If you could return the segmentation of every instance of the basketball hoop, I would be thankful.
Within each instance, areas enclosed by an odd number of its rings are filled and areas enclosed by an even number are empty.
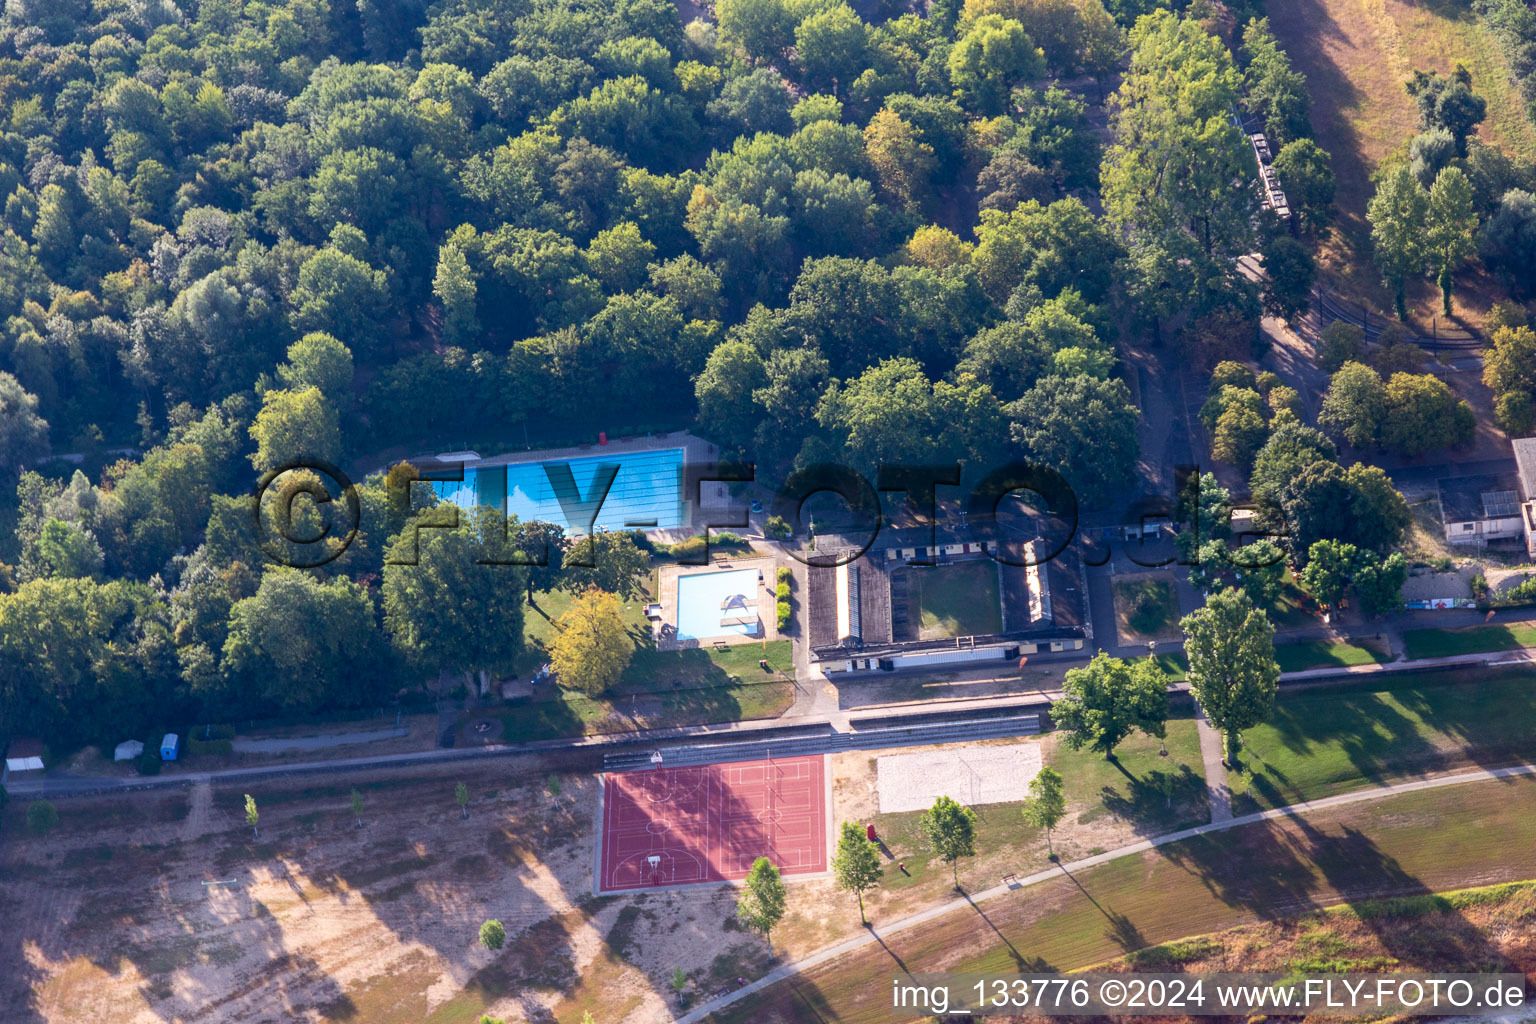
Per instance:
[[[659,884],[659,869],[661,857],[655,854],[647,856],[647,861],[651,874],[653,884]]]
[[[664,759],[662,752],[659,750],[654,750],[650,756],[650,761],[653,766],[659,766],[663,763]]]

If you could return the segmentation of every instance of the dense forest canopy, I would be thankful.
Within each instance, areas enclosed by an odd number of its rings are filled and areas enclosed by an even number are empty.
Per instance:
[[[597,431],[686,426],[773,471],[833,458],[864,468],[889,460],[1032,458],[1064,471],[1090,506],[1122,494],[1137,460],[1137,410],[1116,366],[1132,335],[1202,367],[1251,354],[1260,315],[1304,309],[1314,270],[1309,241],[1329,223],[1329,157],[1311,141],[1305,89],[1253,0],[944,0],[850,5],[839,0],[728,0],[687,25],[667,0],[14,0],[0,20],[0,473],[7,477],[0,618],[0,707],[10,726],[101,740],[163,712],[251,714],[375,703],[440,671],[497,670],[517,657],[528,568],[471,572],[488,551],[544,542],[543,524],[506,524],[478,514],[434,538],[419,565],[385,564],[411,519],[435,514],[407,494],[404,468],[361,486],[361,534],[341,558],[302,572],[266,564],[244,499],[258,475],[299,459],[378,467],[393,453],[470,441],[490,447],[589,440]],[[1210,417],[1243,460],[1260,459],[1289,428],[1283,394],[1235,381]],[[1266,123],[1294,192],[1297,230],[1263,211],[1239,108]],[[1272,270],[1264,286],[1241,274],[1235,257],[1259,250]]]

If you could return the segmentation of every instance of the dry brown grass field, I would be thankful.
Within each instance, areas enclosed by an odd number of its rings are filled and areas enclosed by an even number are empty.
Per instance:
[[[1496,40],[1465,6],[1452,0],[1288,0],[1268,6],[1272,27],[1297,66],[1307,77],[1312,98],[1312,120],[1319,144],[1331,153],[1338,182],[1336,226],[1322,253],[1325,273],[1342,295],[1390,311],[1390,299],[1371,260],[1365,209],[1374,188],[1370,177],[1383,160],[1406,153],[1408,142],[1417,130],[1417,112],[1403,85],[1415,69],[1450,71],[1460,62],[1473,74],[1474,88],[1488,100],[1488,118],[1479,130],[1482,140],[1528,158],[1536,154],[1536,131],[1528,120]],[[1457,277],[1457,315],[1467,324],[1480,325],[1491,303],[1504,297],[1499,287],[1475,266]],[[1411,313],[1426,326],[1439,311],[1438,290],[1426,279],[1411,291]]]

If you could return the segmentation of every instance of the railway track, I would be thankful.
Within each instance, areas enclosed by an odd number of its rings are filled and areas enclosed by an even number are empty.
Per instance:
[[[1362,326],[1367,340],[1377,342],[1389,324],[1395,322],[1339,299],[1326,289],[1318,289],[1313,296],[1313,309],[1309,315],[1316,318],[1319,331],[1332,322],[1343,321]],[[1432,351],[1460,351],[1477,352],[1487,347],[1487,341],[1479,332],[1461,328],[1437,328],[1428,336],[1409,330],[1406,339]]]

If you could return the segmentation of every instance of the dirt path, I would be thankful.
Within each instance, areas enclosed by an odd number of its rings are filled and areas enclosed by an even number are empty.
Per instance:
[[[206,834],[212,822],[213,812],[213,799],[212,786],[206,782],[193,786],[189,795],[190,801],[188,814],[182,824],[179,837],[181,842],[191,842]]]

